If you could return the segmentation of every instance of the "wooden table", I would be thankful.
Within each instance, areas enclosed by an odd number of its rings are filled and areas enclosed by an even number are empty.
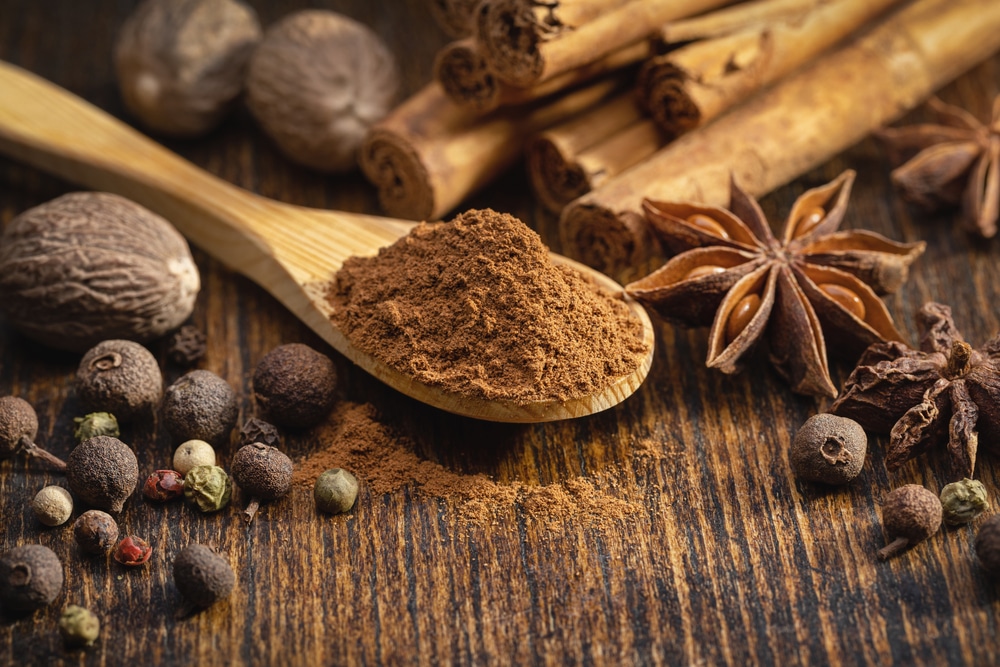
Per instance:
[[[248,379],[259,358],[277,344],[300,341],[334,354],[341,376],[342,400],[374,403],[388,423],[414,440],[419,455],[458,473],[488,472],[500,483],[557,484],[580,477],[634,511],[597,523],[575,516],[554,524],[536,521],[522,501],[496,508],[498,520],[485,524],[462,520],[454,504],[412,487],[382,496],[363,488],[355,510],[343,517],[318,516],[305,489],[265,509],[248,528],[233,507],[220,515],[201,515],[182,505],[153,506],[135,497],[122,516],[123,531],[147,537],[157,551],[139,571],[80,556],[67,528],[44,529],[31,514],[29,502],[39,487],[62,479],[16,460],[0,463],[0,549],[37,541],[54,549],[64,563],[66,586],[54,605],[28,618],[3,617],[0,627],[0,663],[133,665],[539,663],[554,664],[997,664],[998,589],[980,570],[973,551],[974,528],[946,529],[915,549],[885,564],[874,558],[883,541],[878,505],[891,488],[914,481],[937,491],[945,482],[939,457],[923,458],[890,475],[883,465],[884,438],[873,439],[862,476],[847,488],[826,490],[795,481],[789,466],[788,447],[799,424],[826,404],[793,395],[761,359],[742,376],[726,377],[704,368],[706,330],[687,331],[660,324],[654,368],[639,392],[619,407],[587,419],[527,427],[501,426],[457,418],[415,403],[352,368],[258,287],[195,250],[204,285],[193,318],[210,342],[201,366],[222,375],[239,391],[243,419],[254,414]],[[781,220],[796,195],[850,167],[860,172],[845,226],[871,228],[893,238],[929,244],[902,291],[886,301],[906,334],[915,338],[914,311],[926,300],[946,301],[967,338],[978,346],[999,329],[1000,273],[997,244],[970,238],[955,225],[956,214],[921,215],[904,207],[890,188],[883,152],[869,139],[763,200],[769,217]],[[125,119],[109,60],[114,34],[135,3],[106,0],[0,1],[0,57],[38,73]],[[374,190],[358,175],[330,178],[295,167],[281,157],[243,111],[207,138],[166,144],[215,174],[264,195],[304,205],[377,213]],[[81,411],[71,383],[79,357],[38,347],[0,321],[0,394],[16,394],[35,404],[41,419],[40,441],[65,457],[72,445],[72,421]],[[428,80],[434,52],[448,40],[432,22],[422,0],[318,2],[253,1],[265,25],[306,5],[335,7],[374,27],[400,56],[408,92]],[[213,544],[234,563],[240,584],[232,599],[184,621],[173,618],[178,598],[169,572],[172,555],[191,540]],[[0,158],[0,221],[75,188],[30,168]],[[516,213],[556,246],[555,220],[539,213],[520,167],[466,203]],[[1000,87],[999,57],[977,67],[941,92],[983,119]],[[83,603],[102,616],[101,641],[87,652],[66,652],[55,627],[60,612],[69,603]],[[160,424],[142,424],[126,432],[144,474],[166,465],[173,449]],[[983,455],[976,471],[992,493],[1000,489],[1000,465]],[[310,434],[286,438],[288,454],[299,459],[323,444]],[[164,345],[151,344],[172,382],[182,371],[166,365]],[[839,384],[851,367],[837,361],[833,371]]]

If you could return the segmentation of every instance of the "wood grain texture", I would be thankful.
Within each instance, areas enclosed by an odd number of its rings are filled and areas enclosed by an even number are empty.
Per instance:
[[[761,358],[735,379],[704,369],[708,333],[659,325],[655,363],[643,388],[616,408],[588,418],[528,427],[480,423],[430,409],[388,389],[341,358],[260,288],[195,251],[205,284],[192,320],[208,334],[209,350],[201,365],[230,380],[242,399],[241,419],[253,414],[249,379],[256,362],[273,346],[298,340],[332,353],[340,371],[344,400],[373,402],[392,424],[413,439],[419,455],[462,473],[486,472],[502,483],[545,484],[582,478],[636,511],[595,524],[573,516],[560,525],[534,520],[525,498],[500,508],[489,525],[461,520],[454,504],[410,488],[379,496],[363,485],[356,508],[346,517],[317,516],[304,490],[265,508],[248,528],[236,508],[205,517],[182,505],[154,506],[133,498],[123,515],[121,528],[151,541],[157,551],[144,570],[126,570],[114,562],[82,559],[65,528],[42,529],[28,509],[34,492],[59,478],[16,461],[0,462],[0,551],[32,541],[50,545],[65,563],[66,586],[53,606],[25,619],[0,616],[0,664],[504,664],[996,664],[1000,656],[1000,591],[974,561],[972,528],[945,529],[926,543],[885,564],[874,558],[883,541],[878,504],[890,489],[912,481],[939,490],[942,458],[924,457],[889,475],[883,465],[884,438],[873,439],[861,478],[846,489],[824,490],[794,480],[786,453],[797,426],[824,405],[791,394]],[[892,192],[883,152],[867,140],[763,200],[768,217],[780,221],[796,196],[851,167],[860,172],[844,226],[869,228],[899,240],[929,242],[904,289],[886,301],[904,332],[915,339],[914,312],[927,299],[947,301],[967,339],[977,346],[1000,329],[1000,247],[965,236],[953,211],[931,216],[907,209]],[[0,5],[0,57],[40,74],[125,119],[110,67],[110,44],[133,1],[5,0]],[[377,213],[375,193],[359,176],[323,177],[287,163],[243,112],[202,141],[168,141],[167,146],[226,180],[269,197],[301,205]],[[16,394],[34,403],[41,419],[40,443],[66,456],[79,404],[71,385],[78,357],[37,347],[0,320],[0,394]],[[379,2],[308,2],[341,10],[373,26],[401,56],[409,92],[428,81],[434,52],[447,41],[419,0],[397,0],[389,12]],[[216,546],[235,565],[240,586],[229,601],[183,622],[172,617],[178,600],[168,567],[177,550],[192,540]],[[0,222],[74,188],[69,184],[0,158]],[[555,244],[555,222],[528,198],[524,170],[516,169],[468,203],[519,214]],[[1000,58],[994,57],[942,90],[942,97],[985,118],[1000,87]],[[87,652],[66,652],[56,630],[57,613],[70,602],[87,604],[103,618],[103,638]],[[165,464],[173,449],[160,424],[146,423],[125,431],[145,474]],[[998,458],[983,454],[976,474],[994,494],[1000,487]],[[287,437],[286,449],[296,459],[322,446],[315,433]],[[252,2],[266,24],[307,2]],[[164,345],[152,344],[170,382],[182,372],[166,363]],[[845,379],[851,362],[833,361],[834,381]],[[219,454],[227,466],[231,448]]]

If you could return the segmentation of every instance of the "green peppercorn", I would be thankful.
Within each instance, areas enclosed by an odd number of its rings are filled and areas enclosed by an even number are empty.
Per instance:
[[[120,431],[118,423],[114,415],[108,412],[95,412],[87,414],[83,417],[77,417],[73,419],[77,425],[74,434],[75,439],[79,442],[98,436],[108,436],[116,438],[120,436]]]
[[[184,478],[184,495],[186,500],[194,505],[203,512],[212,512],[220,510],[229,503],[232,491],[232,483],[227,473],[220,467],[212,465],[201,465],[191,469]]]
[[[76,647],[93,645],[100,633],[100,622],[97,616],[89,610],[80,606],[71,604],[65,608],[59,620],[59,629],[67,646]]]
[[[988,496],[984,485],[979,481],[966,478],[960,481],[947,484],[941,491],[940,498],[943,508],[943,520],[950,525],[959,525],[969,523],[989,507]]]
[[[352,508],[356,500],[358,489],[358,482],[354,475],[340,468],[325,471],[319,476],[314,487],[314,498],[317,508],[322,511],[333,514],[346,512]]]

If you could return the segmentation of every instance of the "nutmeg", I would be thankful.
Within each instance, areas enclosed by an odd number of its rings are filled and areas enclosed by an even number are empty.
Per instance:
[[[393,55],[379,37],[366,26],[332,11],[307,10],[291,14],[267,30],[250,60],[247,77],[247,103],[256,120],[289,159],[311,168],[333,172],[347,171],[356,167],[355,155],[369,127],[386,115],[396,98],[399,85],[399,74]]]
[[[233,108],[242,91],[247,61],[262,32],[255,13],[249,6],[236,0],[148,0],[141,4],[122,26],[115,45],[115,66],[122,96],[127,108],[152,130],[175,136],[195,136],[209,131]]]
[[[165,219],[122,197],[108,193],[80,192],[66,195],[21,213],[7,225],[0,240],[0,307],[11,323],[29,337],[56,348],[83,351],[104,339],[152,340],[179,326],[191,313],[200,285],[199,275],[185,240]]]

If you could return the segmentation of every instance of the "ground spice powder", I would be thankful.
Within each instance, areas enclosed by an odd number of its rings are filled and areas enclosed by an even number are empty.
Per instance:
[[[649,350],[642,339],[642,324],[616,295],[608,295],[575,269],[554,264],[537,234],[513,216],[486,210],[471,210],[446,223],[424,223],[373,258],[349,258],[334,279],[329,298],[334,308],[333,321],[360,349],[428,385],[489,400],[504,400],[522,404],[535,401],[566,400],[591,393],[636,370]]]
[[[612,477],[576,478],[555,484],[543,485],[497,482],[482,474],[462,474],[419,456],[411,441],[380,421],[376,408],[372,405],[344,402],[337,407],[329,420],[315,431],[322,447],[296,464],[293,479],[294,486],[311,489],[319,475],[327,469],[341,467],[354,473],[370,493],[378,495],[395,492],[408,485],[424,497],[438,498],[450,502],[461,519],[473,524],[489,525],[504,512],[519,511],[527,518],[546,528],[556,530],[569,521],[593,527],[625,519],[640,511],[643,506],[613,495],[617,485]]]

